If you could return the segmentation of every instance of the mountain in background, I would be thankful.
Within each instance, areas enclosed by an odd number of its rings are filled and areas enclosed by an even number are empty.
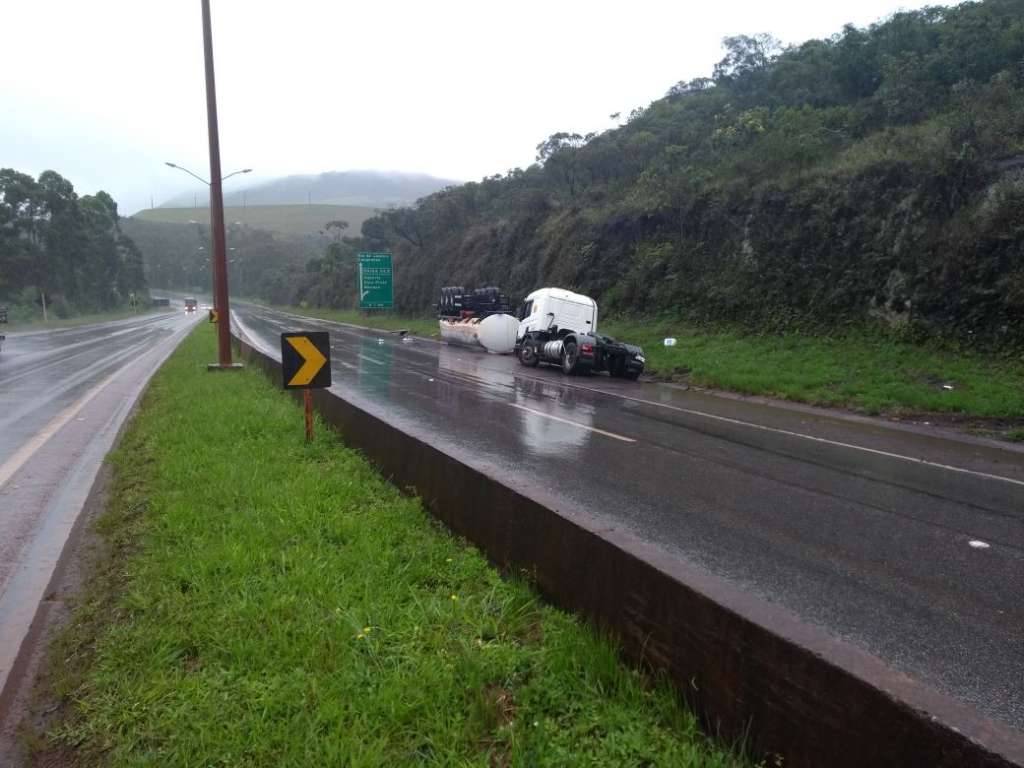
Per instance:
[[[310,204],[323,204],[382,208],[411,204],[420,198],[461,182],[423,174],[355,170],[311,175],[293,175],[233,191],[224,195],[225,206]],[[170,199],[160,206],[165,208],[192,207],[194,200],[193,192],[187,192]],[[205,203],[206,193],[201,195],[200,203]]]
[[[730,36],[712,77],[680,83],[646,108],[635,110],[621,127],[598,134],[555,133],[537,147],[540,163],[422,198],[415,207],[386,210],[363,223],[361,243],[342,242],[295,277],[295,301],[349,307],[354,300],[355,250],[390,250],[394,257],[396,309],[406,312],[426,312],[442,285],[497,285],[517,297],[541,286],[555,285],[592,295],[606,312],[660,314],[756,330],[883,328],[907,338],[954,337],[974,346],[980,340],[1002,349],[1024,349],[1024,0],[986,0],[895,14],[864,29],[849,25],[828,38],[785,47],[768,34]]]

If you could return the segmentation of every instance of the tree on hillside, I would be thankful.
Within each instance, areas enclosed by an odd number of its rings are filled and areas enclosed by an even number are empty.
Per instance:
[[[331,234],[335,243],[340,242],[343,236],[344,231],[350,228],[349,222],[342,220],[331,220],[326,223],[324,230],[321,230],[321,234]]]
[[[550,136],[536,147],[537,154],[536,159],[544,168],[564,185],[570,199],[575,197],[579,185],[581,165],[579,159],[579,151],[595,137],[595,133],[585,134],[560,132]]]
[[[715,65],[713,78],[716,83],[733,83],[747,79],[756,73],[765,71],[777,58],[782,50],[781,42],[768,33],[759,33],[751,36],[743,35],[727,37],[722,41],[727,55]]]

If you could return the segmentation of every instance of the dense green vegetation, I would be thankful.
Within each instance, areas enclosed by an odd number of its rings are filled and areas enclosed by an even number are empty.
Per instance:
[[[542,603],[526,583],[504,580],[478,551],[444,532],[415,499],[401,494],[319,422],[314,444],[304,444],[301,408],[253,368],[223,378],[200,372],[214,351],[214,333],[202,325],[155,376],[136,417],[113,458],[116,473],[109,511],[98,524],[106,542],[104,556],[74,619],[51,653],[49,687],[66,702],[62,718],[37,745],[45,752],[39,763],[84,765],[607,766],[734,766],[743,762],[706,738],[669,684],[621,664],[614,645],[597,637],[575,618]]]
[[[709,78],[678,84],[662,99],[632,113],[622,127],[596,135],[555,134],[538,146],[538,164],[427,196],[415,207],[390,210],[364,223],[362,240],[337,243],[310,264],[293,297],[316,305],[350,307],[354,298],[355,249],[391,249],[395,254],[397,309],[407,312],[425,312],[441,284],[497,283],[516,296],[548,283],[589,292],[611,312],[668,313],[702,322],[727,322],[751,329],[836,328],[877,324],[912,338],[941,335],[1006,347],[1024,340],[1024,0],[987,0],[899,14],[865,29],[848,26],[831,38],[782,48],[768,35],[728,38],[725,56]]]
[[[0,169],[0,303],[10,306],[12,322],[40,314],[44,302],[55,317],[64,318],[83,312],[100,312],[124,306],[133,292],[146,301],[146,286],[141,253],[132,240],[121,232],[116,202],[105,192],[79,197],[70,182],[54,171],[44,171],[37,179],[9,168]]]

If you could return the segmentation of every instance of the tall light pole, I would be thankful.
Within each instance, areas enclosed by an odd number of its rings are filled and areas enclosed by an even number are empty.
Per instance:
[[[214,276],[214,301],[219,314],[218,331],[218,363],[208,365],[208,369],[225,370],[238,366],[232,364],[230,340],[230,319],[227,280],[226,247],[222,186],[212,40],[212,30],[209,0],[201,0],[204,44],[210,171],[210,199]]]

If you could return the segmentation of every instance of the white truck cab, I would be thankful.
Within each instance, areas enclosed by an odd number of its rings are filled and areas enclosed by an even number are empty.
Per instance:
[[[519,320],[518,339],[522,339],[531,332],[544,332],[554,327],[578,333],[596,333],[598,316],[596,302],[590,297],[559,288],[541,288],[530,293],[521,305],[517,314]]]

